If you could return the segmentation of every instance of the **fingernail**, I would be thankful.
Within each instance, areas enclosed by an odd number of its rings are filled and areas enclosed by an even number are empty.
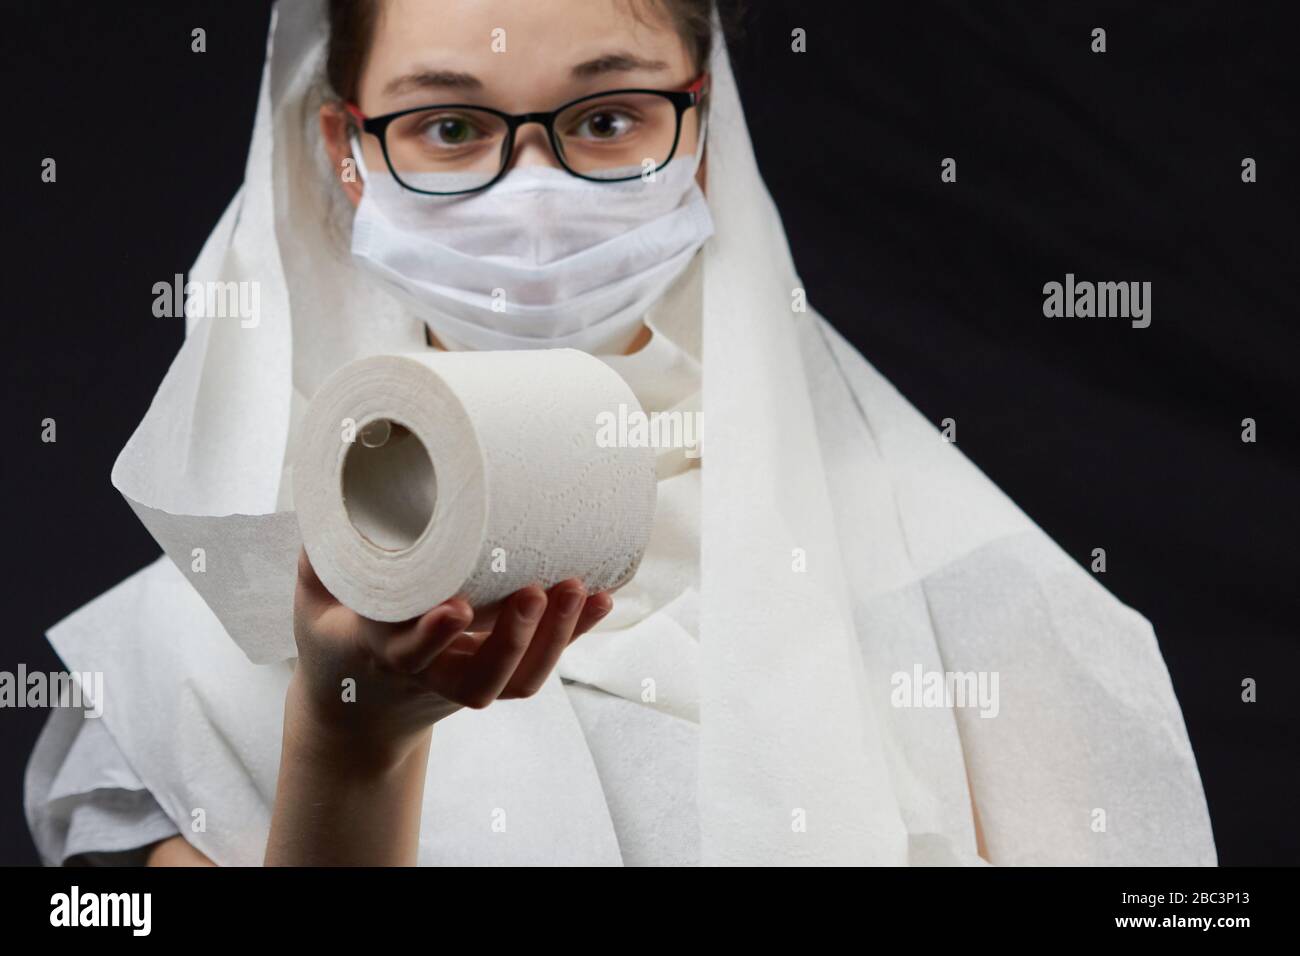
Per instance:
[[[583,590],[577,589],[563,591],[558,602],[558,611],[561,616],[571,616],[577,613],[585,598],[585,594]]]
[[[467,615],[464,610],[457,608],[450,608],[443,611],[437,622],[436,627],[440,633],[463,631],[470,623],[473,615]]]
[[[594,613],[594,620],[599,620],[612,611],[612,604],[608,604],[601,606],[598,605]]]
[[[523,599],[518,606],[521,617],[526,621],[531,623],[540,619],[546,607],[546,600],[544,596],[534,594]]]

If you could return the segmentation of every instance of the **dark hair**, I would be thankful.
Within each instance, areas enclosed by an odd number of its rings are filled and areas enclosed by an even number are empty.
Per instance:
[[[336,95],[346,101],[355,101],[360,78],[373,36],[382,0],[329,0],[329,41],[326,70],[329,83]],[[702,70],[708,62],[712,51],[713,35],[712,22],[713,0],[630,0],[635,14],[643,3],[651,4],[667,15],[684,42],[697,68]]]

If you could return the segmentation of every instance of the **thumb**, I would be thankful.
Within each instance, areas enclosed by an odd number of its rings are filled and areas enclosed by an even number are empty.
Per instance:
[[[297,570],[298,585],[296,599],[300,601],[304,609],[317,614],[339,603],[320,580],[312,565],[304,547],[300,549]]]

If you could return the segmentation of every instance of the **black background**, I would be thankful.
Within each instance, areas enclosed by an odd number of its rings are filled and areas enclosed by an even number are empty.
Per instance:
[[[1298,669],[1295,489],[1300,457],[1294,426],[1298,348],[1296,60],[1287,3],[819,3],[753,0],[733,46],[757,156],[780,209],[809,298],[931,421],[955,418],[959,447],[1082,565],[1102,546],[1109,561],[1103,584],[1154,622],[1199,758],[1222,864],[1300,863],[1297,774],[1300,738],[1292,711]],[[40,0],[6,10],[3,45],[9,146],[0,155],[6,189],[3,355],[9,425],[2,475],[10,549],[0,670],[59,668],[43,630],[157,556],[156,546],[107,480],[112,461],[138,422],[182,339],[182,322],[152,317],[152,285],[187,269],[243,176],[269,17],[262,4],[176,1],[129,5]],[[1137,330],[1121,319],[1044,319],[1041,286],[1070,272],[1080,279],[1153,282],[1153,325]],[[22,813],[22,771],[45,712],[0,710],[0,863],[36,862]],[[1243,678],[1258,680],[1259,703],[1240,702]],[[1092,28],[1107,29],[1108,52],[1090,53]],[[958,182],[940,183],[942,158],[957,159]],[[58,443],[40,442],[40,421],[57,419]],[[1244,156],[1257,159],[1259,182],[1240,182]],[[44,157],[58,160],[57,184],[39,181]],[[192,28],[207,29],[207,53],[190,53]],[[1240,441],[1244,417],[1258,421],[1258,443]],[[807,53],[792,53],[790,31],[807,31]]]

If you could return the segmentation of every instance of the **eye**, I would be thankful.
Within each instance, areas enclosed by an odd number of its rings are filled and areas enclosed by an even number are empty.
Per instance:
[[[472,117],[462,114],[441,114],[425,118],[420,124],[417,131],[420,137],[432,145],[445,148],[468,145],[483,137],[484,132]]]
[[[632,115],[624,111],[606,107],[601,107],[588,112],[573,126],[571,135],[596,140],[614,140],[627,135],[634,129],[637,121]]]

